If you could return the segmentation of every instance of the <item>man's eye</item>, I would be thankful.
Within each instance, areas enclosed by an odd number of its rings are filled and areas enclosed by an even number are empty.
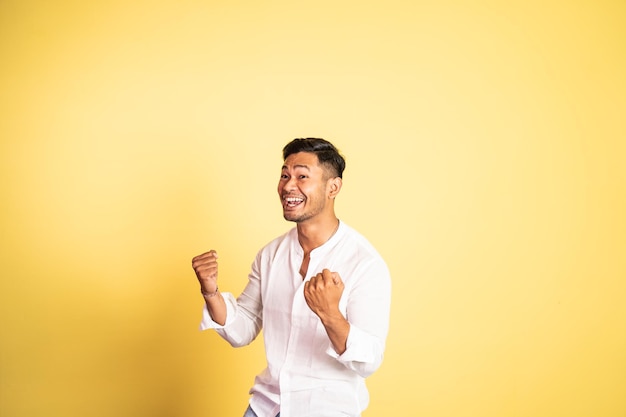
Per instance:
[[[305,175],[301,175],[300,174],[299,179],[302,179],[309,178]]]
[[[286,179],[289,177],[285,174],[281,174],[280,178],[282,179]]]

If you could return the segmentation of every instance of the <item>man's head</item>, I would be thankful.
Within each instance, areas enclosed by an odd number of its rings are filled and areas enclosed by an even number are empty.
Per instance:
[[[334,212],[334,200],[341,189],[343,171],[345,167],[345,160],[331,143],[323,139],[311,138],[295,139],[284,147],[283,151],[284,161],[278,186],[278,192],[283,208],[284,219],[300,223],[336,219]]]
[[[293,140],[283,148],[283,160],[286,160],[289,155],[301,152],[306,152],[316,154],[320,165],[324,167],[327,172],[327,178],[337,177],[341,178],[345,167],[345,159],[333,144],[321,138],[299,138]]]

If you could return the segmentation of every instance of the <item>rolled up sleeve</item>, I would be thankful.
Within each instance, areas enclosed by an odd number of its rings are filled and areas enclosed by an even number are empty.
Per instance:
[[[340,356],[330,344],[326,352],[348,368],[356,372],[363,377],[367,377],[377,370],[382,363],[385,347],[385,341],[388,333],[391,295],[391,284],[389,272],[384,263],[379,262],[362,269],[357,281],[348,296],[348,302],[346,310],[346,317],[350,325],[350,329],[346,345],[346,349]]]
[[[239,347],[248,345],[257,337],[261,330],[262,326],[262,304],[260,294],[260,280],[258,272],[258,266],[254,264],[247,284],[244,290],[237,299],[229,292],[222,293],[226,306],[227,312],[225,324],[222,326],[212,320],[205,304],[199,329],[201,330],[212,329],[216,330],[220,335],[234,347]]]

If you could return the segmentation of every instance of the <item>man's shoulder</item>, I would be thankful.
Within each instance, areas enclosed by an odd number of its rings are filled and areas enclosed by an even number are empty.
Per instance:
[[[378,252],[370,240],[361,233],[355,229],[344,223],[343,225],[344,233],[343,232],[344,238],[350,241],[355,245],[365,250],[373,252],[378,255]]]

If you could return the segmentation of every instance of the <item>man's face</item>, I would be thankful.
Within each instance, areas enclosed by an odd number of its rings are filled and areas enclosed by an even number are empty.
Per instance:
[[[327,177],[324,169],[319,163],[318,157],[314,153],[301,152],[288,156],[283,165],[278,186],[278,193],[282,203],[284,219],[300,223],[313,218],[325,210],[327,203]]]

